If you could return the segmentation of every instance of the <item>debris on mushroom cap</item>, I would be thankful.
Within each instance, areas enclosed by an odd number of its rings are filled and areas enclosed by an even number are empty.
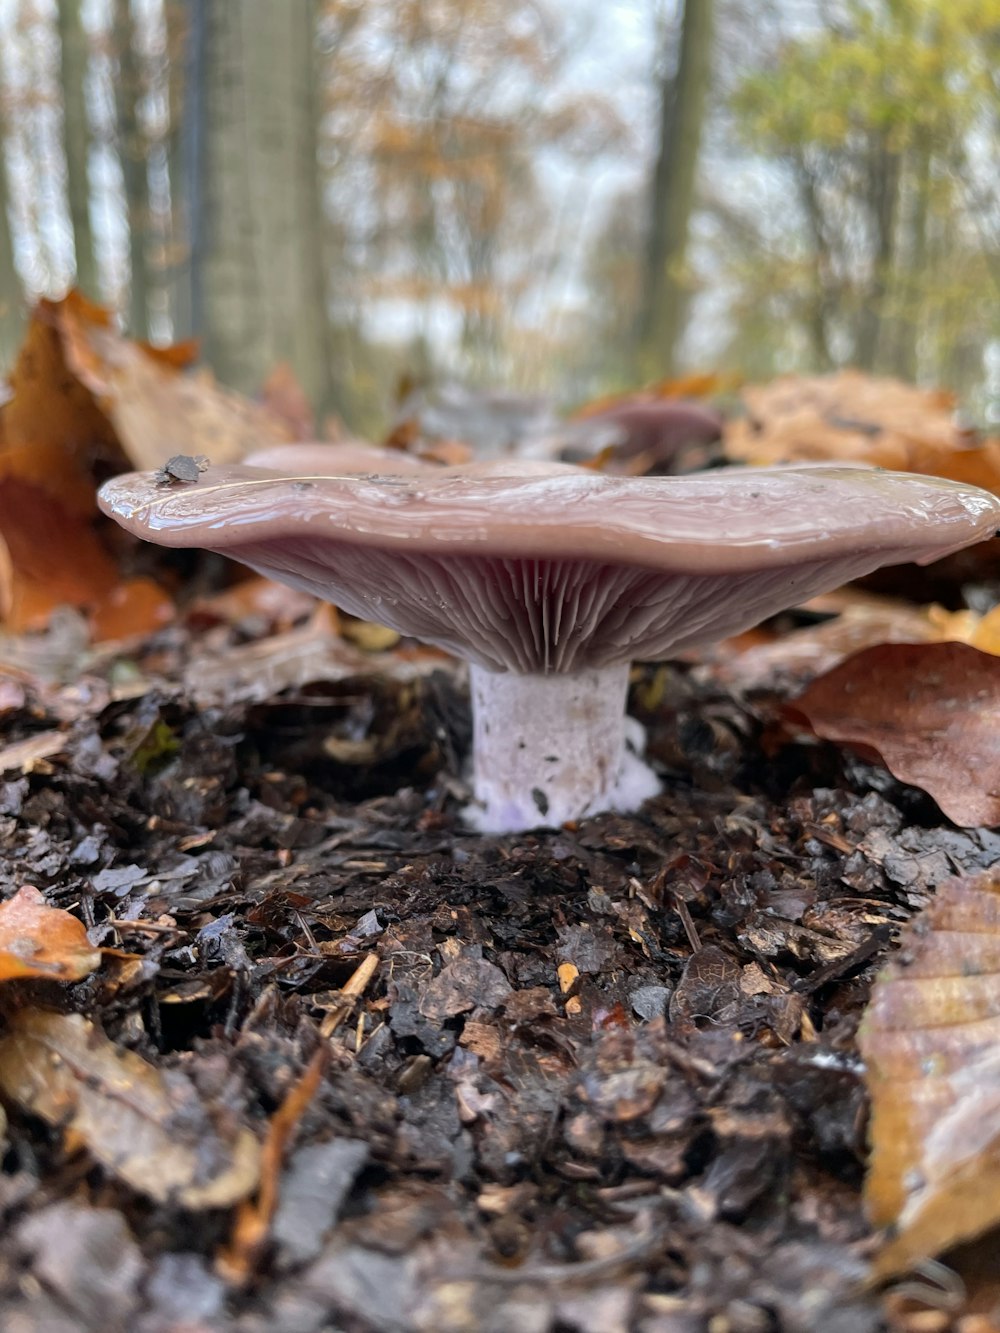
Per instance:
[[[282,474],[244,464],[209,469],[197,487],[163,489],[147,474],[130,474],[107,482],[100,495],[103,509],[134,534],[169,546],[201,546],[228,554],[260,571],[337,602],[343,609],[440,646],[491,669],[544,673],[663,655],[730,635],[768,615],[886,564],[932,559],[991,535],[1000,523],[1000,499],[970,486],[910,475],[831,468],[719,471],[680,478],[626,478],[597,475],[568,465],[501,461],[453,468],[423,466],[393,475]]]

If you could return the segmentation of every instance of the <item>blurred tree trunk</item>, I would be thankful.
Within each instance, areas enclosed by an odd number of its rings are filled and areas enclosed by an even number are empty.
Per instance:
[[[269,0],[194,0],[195,41],[201,43],[200,76],[194,103],[203,116],[198,170],[201,232],[194,251],[193,287],[201,304],[200,317],[204,356],[223,381],[247,392],[256,391],[277,361],[289,362],[318,414],[332,407],[328,317],[322,249],[323,233],[317,158],[316,0],[300,0],[288,7]]]
[[[97,299],[101,293],[90,216],[89,158],[91,137],[86,94],[86,81],[90,52],[89,42],[80,15],[80,0],[59,0],[58,11],[63,109],[63,133],[66,163],[68,200],[75,254],[76,284],[90,299]]]
[[[903,225],[905,257],[896,265],[892,335],[883,363],[883,368],[911,382],[918,379],[918,338],[921,322],[921,297],[925,292],[926,273],[928,254],[928,225],[931,197],[931,176],[932,156],[929,142],[921,137],[904,161],[904,178],[906,183],[907,206]]]
[[[873,263],[872,274],[859,316],[855,360],[859,368],[870,371],[880,368],[881,358],[885,355],[889,312],[887,306],[892,286],[896,261],[897,222],[901,175],[901,156],[889,147],[884,136],[873,144],[867,175],[869,185],[867,203],[873,240]]]
[[[814,257],[812,276],[812,298],[807,309],[807,324],[812,350],[812,359],[817,370],[826,371],[832,369],[834,363],[830,343],[830,318],[837,305],[837,300],[833,276],[834,268],[828,225],[820,199],[819,182],[815,173],[811,170],[804,154],[799,153],[792,156],[793,167],[810,235]]]
[[[679,54],[674,75],[665,70],[661,88],[659,142],[651,193],[642,303],[638,324],[637,369],[641,378],[672,374],[678,345],[686,317],[688,286],[684,270],[690,221],[693,210],[706,96],[710,81],[713,40],[713,0],[684,0]]]
[[[164,11],[167,44],[168,80],[168,117],[167,167],[170,197],[170,214],[167,256],[167,273],[169,308],[175,339],[188,338],[193,330],[193,318],[191,284],[191,223],[188,204],[189,167],[185,142],[185,105],[191,51],[190,0],[165,0]]]
[[[13,362],[18,349],[23,329],[23,299],[21,287],[14,261],[13,245],[8,208],[8,180],[6,163],[4,122],[0,103],[0,373],[9,368]]]
[[[119,153],[124,188],[129,236],[130,277],[127,323],[133,337],[148,338],[150,281],[147,244],[151,213],[145,138],[138,113],[138,106],[143,94],[143,80],[135,49],[130,0],[114,0],[113,29],[118,61],[118,77],[115,89]]]

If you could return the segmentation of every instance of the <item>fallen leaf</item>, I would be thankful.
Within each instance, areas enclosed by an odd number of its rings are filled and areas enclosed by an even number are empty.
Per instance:
[[[88,618],[93,642],[117,641],[148,635],[172,621],[176,610],[173,600],[160,585],[147,578],[134,578],[117,583],[92,609]]]
[[[170,349],[158,350],[119,335],[106,313],[72,293],[63,302],[54,303],[68,369],[93,396],[130,461],[141,470],[157,468],[172,456],[205,453],[216,463],[234,461],[254,449],[290,440],[292,433],[284,423],[266,409],[217,384],[208,372],[181,373]]]
[[[239,625],[249,620],[259,624],[269,630],[288,630],[296,623],[317,610],[317,599],[308,594],[259,576],[246,577],[219,593],[194,599],[187,611],[187,620],[197,626],[220,624]],[[331,634],[337,630],[336,613],[329,607],[327,617]]]
[[[1000,1223],[1000,875],[994,870],[976,879],[956,879],[941,887],[932,903],[903,931],[898,955],[877,981],[858,1037],[872,1101],[870,1165],[865,1189],[866,1206],[875,1225],[891,1229],[875,1262],[876,1277],[890,1277]]]
[[[116,564],[102,545],[89,522],[41,487],[16,475],[0,475],[0,616],[13,633],[45,627],[57,606],[85,607],[106,597],[119,579]]]
[[[876,377],[851,369],[820,376],[782,376],[762,385],[746,386],[741,394],[747,414],[728,423],[725,432],[725,450],[730,458],[759,465],[795,461],[861,462],[893,469],[921,471],[920,461],[929,451],[950,453],[967,448],[970,436],[955,424],[955,396],[943,391],[920,389],[899,380]]]
[[[385,626],[344,615],[341,622],[341,632],[344,638],[366,653],[373,653],[389,651],[399,645],[401,637],[398,632]]]
[[[1000,824],[1000,659],[961,642],[914,644],[885,644],[858,652],[815,681],[786,708],[791,716],[801,718],[823,739],[849,745],[866,757],[880,759],[897,778],[927,791],[954,823],[965,827]]]
[[[120,336],[108,311],[73,291],[62,300],[41,300],[33,310],[22,348],[10,376],[11,395],[0,407],[0,617],[12,632],[44,628],[56,607],[68,606],[92,611],[92,625],[100,638],[151,632],[169,616],[166,593],[156,593],[143,581],[117,593],[118,567],[94,528],[96,479],[110,469],[171,467],[171,475],[188,476],[181,464],[197,469],[200,450],[217,462],[236,460],[250,449],[288,441],[294,432],[265,408],[215,384],[207,373],[186,373],[197,349],[192,342],[161,350]]]
[[[984,615],[972,627],[968,641],[974,646],[985,652],[995,655],[1000,657],[1000,604]]]
[[[967,640],[978,622],[974,616],[959,635],[955,617],[972,613],[947,613],[936,607],[918,608],[909,603],[868,593],[852,585],[808,602],[799,610],[827,615],[831,617],[784,633],[756,628],[692,655],[692,660],[701,661],[714,679],[745,689],[773,686],[778,682],[801,677],[803,682],[833,667],[853,652],[887,643],[908,643],[954,639]]]
[[[122,457],[115,430],[89,390],[66,365],[61,315],[64,303],[43,299],[34,307],[19,355],[10,373],[11,398],[3,405],[0,426],[3,449],[51,447],[77,466],[77,475],[87,475],[93,462],[99,458],[114,462]],[[108,314],[76,293],[65,299],[79,305],[93,321],[110,320]]]
[[[252,1131],[231,1124],[221,1109],[205,1107],[188,1078],[179,1070],[160,1071],[132,1051],[123,1050],[109,1040],[100,1027],[78,1014],[62,1014],[27,1008],[10,1014],[0,1044],[0,1095],[64,1133],[69,1141],[83,1144],[95,1160],[137,1192],[161,1203],[170,1203],[194,1210],[225,1208],[251,1195],[260,1180],[260,1147]]]
[[[436,1023],[473,1009],[494,1010],[502,1004],[512,989],[506,977],[499,967],[483,959],[460,958],[445,965],[439,974],[427,984],[420,999],[419,1012]]]
[[[69,912],[48,906],[42,893],[34,886],[24,886],[11,898],[0,904],[0,982],[22,977],[43,977],[60,981],[77,981],[100,966],[101,952],[90,945],[83,923]]]
[[[316,427],[315,416],[305,392],[288,362],[280,362],[273,367],[261,389],[261,400],[266,409],[289,429],[293,440],[309,441],[316,438]]]

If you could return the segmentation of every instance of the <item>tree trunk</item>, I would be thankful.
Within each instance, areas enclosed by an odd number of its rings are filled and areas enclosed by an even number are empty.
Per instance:
[[[79,0],[59,0],[58,10],[63,108],[63,132],[67,177],[67,191],[75,254],[76,285],[91,299],[98,299],[101,293],[90,215],[89,159],[91,136],[86,94],[86,81],[91,47],[81,19]]]
[[[202,231],[195,247],[193,285],[199,300],[204,356],[223,381],[250,393],[256,391],[277,361],[289,362],[318,414],[332,406],[328,321],[322,247],[323,230],[317,159],[317,81],[315,63],[316,0],[297,0],[291,7],[264,0],[194,0],[195,42],[201,41],[200,84],[192,103],[203,115],[197,175]]]
[[[189,208],[190,166],[185,139],[185,102],[191,82],[194,37],[188,0],[165,0],[164,13],[167,47],[168,113],[167,167],[170,199],[169,231],[166,260],[168,303],[174,338],[178,340],[192,336],[193,316],[191,281],[191,220]]]
[[[133,337],[148,338],[150,282],[147,241],[149,237],[151,212],[145,136],[136,110],[143,93],[142,75],[133,40],[133,26],[129,0],[114,0],[114,34],[118,57],[118,77],[115,90],[120,164],[123,178],[129,237],[130,278],[127,323]]]
[[[685,267],[690,220],[693,210],[705,101],[710,80],[713,39],[713,0],[684,0],[679,56],[675,76],[663,75],[658,152],[652,185],[645,266],[644,296],[639,318],[636,365],[641,378],[670,374],[674,369],[677,347],[685,322],[689,283]]]
[[[869,193],[868,204],[873,242],[873,268],[859,319],[855,360],[860,369],[871,371],[877,369],[884,353],[888,297],[892,287],[895,266],[897,218],[900,187],[900,155],[889,149],[883,142],[876,145],[869,168]]]
[[[0,374],[10,368],[16,356],[23,330],[23,294],[14,261],[13,245],[8,208],[8,179],[6,165],[6,142],[1,103],[0,106]]]
[[[794,163],[795,174],[812,242],[814,259],[813,268],[812,298],[807,311],[807,324],[816,370],[829,371],[833,365],[829,324],[831,312],[837,304],[833,290],[833,263],[827,223],[821,205],[817,177],[801,154],[796,156]]]
[[[926,292],[926,270],[928,254],[928,221],[931,198],[931,149],[929,141],[919,141],[907,156],[908,203],[905,221],[905,260],[895,275],[894,310],[891,345],[884,360],[884,368],[913,383],[918,379],[918,338],[921,322],[921,298]]]

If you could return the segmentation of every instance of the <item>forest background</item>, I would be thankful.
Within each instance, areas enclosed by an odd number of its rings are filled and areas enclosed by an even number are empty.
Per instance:
[[[400,381],[446,379],[552,395],[563,404],[699,367],[755,378],[849,365],[955,389],[973,423],[996,425],[1000,404],[1000,0],[383,0],[0,0],[0,372],[13,358],[31,302],[72,286],[117,309],[131,334],[161,344],[194,336],[220,380],[254,394],[278,362],[289,362],[317,414],[374,436],[386,427]]]

